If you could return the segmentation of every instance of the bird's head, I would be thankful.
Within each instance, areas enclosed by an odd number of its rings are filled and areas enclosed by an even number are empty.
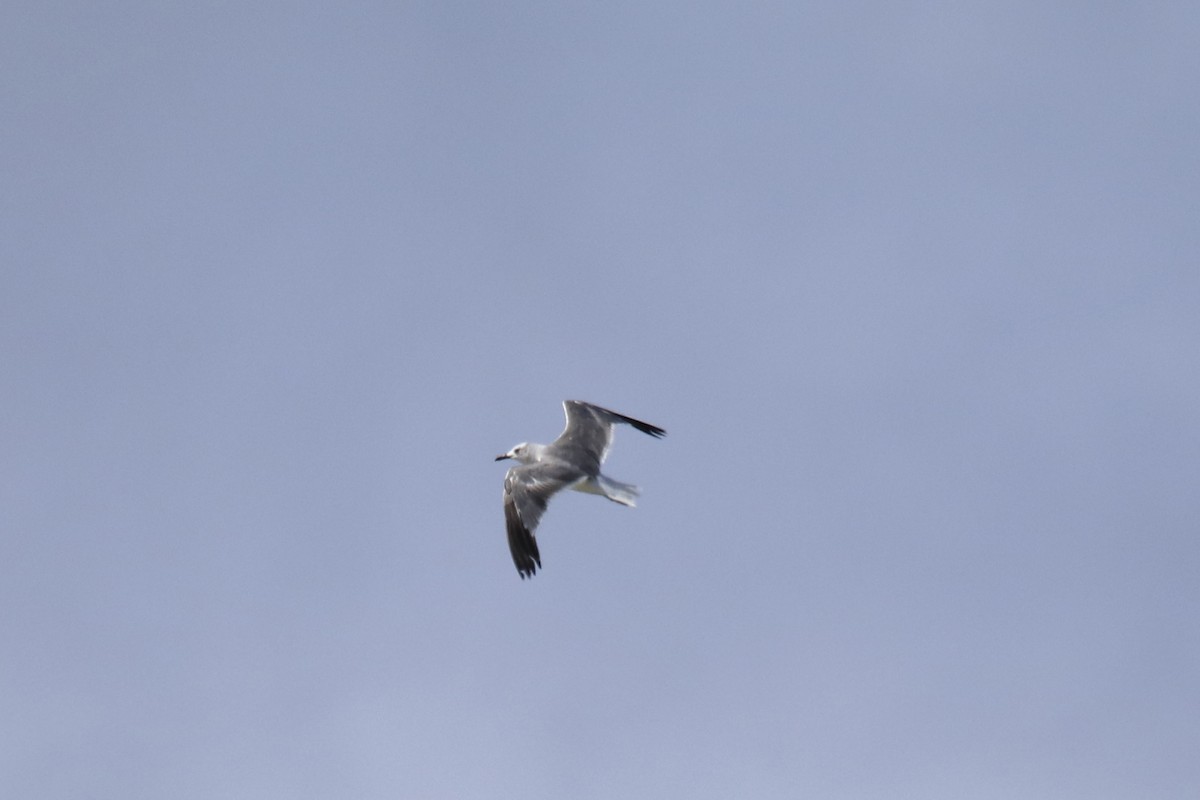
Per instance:
[[[537,446],[523,442],[513,447],[509,452],[496,456],[495,461],[510,459],[515,460],[524,464],[532,463],[537,460],[540,452]]]

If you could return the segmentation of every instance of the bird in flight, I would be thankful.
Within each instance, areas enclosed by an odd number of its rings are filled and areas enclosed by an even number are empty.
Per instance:
[[[509,469],[504,479],[503,500],[509,547],[517,570],[522,579],[533,576],[541,565],[535,531],[551,497],[564,488],[597,495],[632,508],[639,493],[638,487],[618,481],[601,474],[600,468],[612,443],[614,424],[625,423],[655,438],[662,438],[666,432],[661,428],[586,402],[568,400],[563,403],[566,419],[565,430],[551,444],[520,443],[494,460],[512,459],[521,463]]]

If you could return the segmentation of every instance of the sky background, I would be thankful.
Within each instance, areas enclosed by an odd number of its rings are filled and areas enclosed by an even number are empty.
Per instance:
[[[0,390],[0,795],[17,798],[846,798],[1195,798],[1200,769],[1200,7],[1185,3],[7,3],[0,9]],[[563,398],[586,399],[667,428],[662,442],[622,428],[606,471],[645,490],[637,511],[577,493],[555,499],[539,532],[544,571],[522,583],[506,550],[496,453],[561,432]]]

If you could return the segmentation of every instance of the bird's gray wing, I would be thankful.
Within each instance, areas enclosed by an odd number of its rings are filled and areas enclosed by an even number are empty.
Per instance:
[[[655,438],[662,438],[667,433],[664,429],[593,404],[583,404],[588,406],[596,415],[610,422],[618,422],[630,425],[636,429]]]
[[[516,568],[523,579],[534,575],[541,564],[535,531],[551,497],[557,492],[578,482],[587,476],[569,464],[553,462],[542,462],[511,468],[506,474],[503,493],[505,518],[509,546]]]
[[[611,445],[613,437],[613,425],[619,423],[628,424],[640,431],[656,438],[662,438],[666,433],[664,429],[587,402],[568,400],[563,403],[566,419],[566,427],[550,447],[559,448],[565,458],[580,464],[593,475],[597,473]]]

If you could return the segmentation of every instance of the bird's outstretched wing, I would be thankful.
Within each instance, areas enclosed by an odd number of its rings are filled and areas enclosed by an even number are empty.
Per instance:
[[[523,579],[534,575],[541,564],[535,531],[551,497],[560,490],[573,485],[586,477],[583,473],[567,464],[548,462],[513,467],[506,473],[503,495],[508,542],[515,566]]]
[[[640,431],[656,438],[666,436],[664,429],[584,401],[568,400],[563,403],[567,426],[550,447],[559,448],[584,462],[589,470],[597,473],[611,445],[613,437],[613,425],[619,423],[628,424]]]

